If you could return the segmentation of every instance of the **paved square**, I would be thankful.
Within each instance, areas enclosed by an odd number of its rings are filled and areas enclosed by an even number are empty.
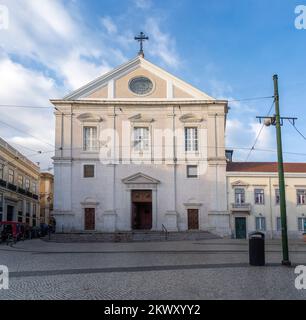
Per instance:
[[[306,290],[297,290],[294,285],[295,276],[293,267],[289,268],[280,266],[281,256],[281,247],[279,241],[267,241],[266,246],[267,267],[249,267],[248,262],[248,241],[232,240],[212,240],[175,242],[123,243],[51,243],[40,240],[32,240],[19,243],[12,248],[5,245],[0,245],[0,265],[8,265],[10,272],[10,290],[0,290],[0,299],[193,299],[306,299]],[[306,265],[306,243],[294,241],[290,243],[290,258],[294,265],[302,264]]]

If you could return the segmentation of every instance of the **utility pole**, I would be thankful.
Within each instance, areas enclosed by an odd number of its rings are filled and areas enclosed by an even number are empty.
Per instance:
[[[287,225],[286,204],[285,181],[284,174],[283,155],[282,146],[281,125],[281,121],[279,103],[278,78],[277,74],[273,76],[274,86],[275,108],[275,118],[276,132],[277,142],[278,164],[279,185],[280,203],[281,220],[282,238],[283,259],[282,264],[285,265],[291,265],[289,258],[288,242]]]
[[[281,220],[282,242],[282,248],[283,256],[282,265],[290,266],[291,264],[289,257],[288,241],[287,226],[286,201],[284,170],[283,158],[282,143],[281,129],[284,120],[289,120],[294,123],[298,118],[281,117],[280,114],[279,99],[278,80],[278,76],[274,74],[273,78],[274,84],[274,93],[275,111],[275,115],[271,117],[257,117],[260,121],[264,120],[264,124],[267,126],[274,125],[276,128],[277,148],[278,160],[278,171],[279,183],[280,205]]]

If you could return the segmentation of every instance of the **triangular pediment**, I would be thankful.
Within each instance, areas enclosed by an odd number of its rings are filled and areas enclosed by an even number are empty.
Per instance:
[[[122,180],[123,183],[128,184],[159,184],[160,182],[160,181],[142,173],[137,173]]]
[[[66,96],[63,100],[111,100],[115,99],[132,100],[152,99],[153,100],[163,99],[186,100],[202,100],[209,101],[216,100],[203,92],[174,76],[166,71],[151,63],[142,57],[139,56],[134,59],[109,72],[77,90]],[[147,94],[138,95],[130,89],[130,84],[132,80],[141,77],[149,79],[153,85]]]

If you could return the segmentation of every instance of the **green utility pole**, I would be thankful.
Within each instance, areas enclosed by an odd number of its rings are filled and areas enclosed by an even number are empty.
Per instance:
[[[277,74],[273,76],[274,85],[275,107],[275,118],[276,132],[277,142],[278,164],[279,185],[280,201],[281,222],[282,236],[282,244],[283,256],[282,265],[291,265],[289,258],[288,244],[287,225],[286,206],[285,183],[284,174],[283,155],[282,148],[281,125],[281,121],[279,103],[278,78]]]

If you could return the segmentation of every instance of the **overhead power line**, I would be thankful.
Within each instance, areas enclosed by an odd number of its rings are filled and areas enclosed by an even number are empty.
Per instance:
[[[26,135],[30,136],[35,139],[39,141],[52,147],[56,147],[55,146],[46,141],[43,140],[27,132],[15,127],[16,126],[12,126],[12,125],[5,122],[1,120],[0,119],[0,123],[1,123],[13,129]]]
[[[241,99],[228,100],[229,103],[234,102],[252,101],[261,100],[267,99],[271,99],[273,98],[274,100],[274,96],[266,96],[264,97],[247,98]]]
[[[288,119],[290,120],[288,120],[289,122],[301,137],[305,140],[306,140],[306,136],[296,127],[292,120]]]
[[[46,109],[46,110],[55,108],[53,107],[55,106],[35,106],[25,105],[7,104],[0,104],[0,108],[18,108],[37,109]],[[274,96],[264,96],[260,97],[256,97],[248,98],[236,99],[228,100],[229,103],[234,102],[253,101],[259,100],[270,99],[274,98]]]
[[[261,128],[256,138],[254,143],[249,152],[246,159],[246,163],[248,161],[252,152],[253,151],[254,151],[256,145],[264,128],[265,124],[263,123]],[[275,102],[275,100],[274,98],[271,106],[268,112],[267,116],[269,116],[271,112]]]

